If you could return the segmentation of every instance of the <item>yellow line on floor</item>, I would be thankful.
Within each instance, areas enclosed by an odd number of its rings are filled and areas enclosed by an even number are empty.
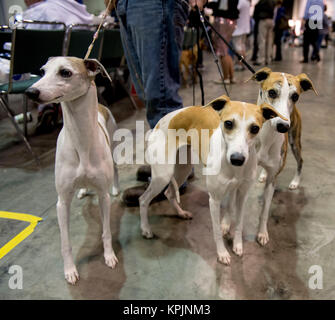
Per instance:
[[[38,222],[42,220],[42,218],[32,215],[20,213],[8,212],[4,211],[0,211],[0,218],[10,219],[15,220],[30,222],[29,226],[28,226],[12,239],[8,242],[2,247],[0,249],[0,259],[2,258],[33,232]]]

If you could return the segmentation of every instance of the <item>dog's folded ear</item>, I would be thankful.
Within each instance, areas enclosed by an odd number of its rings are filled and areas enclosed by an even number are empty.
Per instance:
[[[99,73],[106,77],[112,82],[112,80],[103,65],[96,59],[85,59],[84,62],[86,68],[88,73],[88,77],[93,78]]]
[[[206,105],[206,106],[210,106],[215,110],[219,112],[225,107],[226,103],[230,101],[230,98],[228,96],[224,95],[221,96],[213,100]]]
[[[309,78],[305,73],[302,73],[296,76],[296,77],[298,80],[302,91],[313,90],[316,95],[318,95],[318,93],[315,88],[312,82]]]
[[[254,80],[258,82],[261,82],[267,79],[272,71],[270,68],[266,67],[265,67],[263,68],[262,68],[255,73],[254,72],[253,76],[246,81],[247,82],[251,80]]]
[[[282,120],[287,121],[288,119],[284,117],[276,110],[270,105],[266,103],[264,103],[260,106],[261,108],[261,109],[264,119],[267,120],[277,117],[280,117]]]

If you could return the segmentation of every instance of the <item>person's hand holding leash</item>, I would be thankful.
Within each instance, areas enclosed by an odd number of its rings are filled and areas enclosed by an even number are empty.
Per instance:
[[[202,10],[204,6],[207,2],[207,0],[190,0],[190,2],[189,2],[191,7],[194,8],[196,6],[198,6],[199,9]]]

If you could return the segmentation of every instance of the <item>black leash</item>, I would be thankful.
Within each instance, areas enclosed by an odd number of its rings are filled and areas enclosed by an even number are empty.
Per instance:
[[[198,68],[199,68],[199,57],[201,48],[200,47],[200,29],[198,24],[197,27],[197,31],[196,29],[197,35],[196,33],[197,39],[197,48],[198,52],[197,53],[196,70],[197,74],[199,78],[199,82],[201,91],[201,105],[204,105],[205,103],[204,91],[202,74],[201,73]]]
[[[196,6],[196,9],[198,12],[200,20],[202,26],[208,43],[216,64],[221,78],[226,92],[228,97],[229,95],[229,93],[227,89],[226,85],[224,81],[224,78],[219,60],[216,54],[211,41],[207,30],[206,27],[204,18],[198,6]],[[227,43],[225,39],[224,41],[226,43]],[[220,36],[221,38],[221,35]]]
[[[210,26],[210,27],[216,34],[228,47],[233,53],[233,54],[237,56],[238,60],[244,64],[252,73],[256,72],[246,61],[244,57],[234,50],[234,49],[226,40],[215,28],[208,20],[207,18],[203,16],[199,8],[196,5],[196,10],[197,10],[203,27],[212,52],[213,54],[212,45],[210,41],[209,36],[207,32],[205,22]],[[218,60],[214,52],[215,61]],[[220,69],[220,74],[222,78],[222,75],[221,71]]]

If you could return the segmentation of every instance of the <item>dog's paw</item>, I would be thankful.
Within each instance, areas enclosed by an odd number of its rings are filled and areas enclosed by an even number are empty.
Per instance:
[[[83,198],[89,194],[88,189],[84,188],[83,188],[79,190],[77,197],[78,199],[82,199]]]
[[[260,183],[264,183],[266,181],[267,177],[267,176],[266,172],[264,172],[262,171],[258,179],[258,180]]]
[[[263,232],[259,232],[257,236],[257,240],[260,245],[265,246],[269,241],[269,236],[267,231]]]
[[[113,269],[114,269],[116,265],[118,262],[118,260],[114,253],[112,253],[108,255],[105,255],[105,262],[107,266]]]
[[[179,212],[178,215],[180,217],[184,219],[192,219],[193,217],[192,213],[188,211],[183,210]]]
[[[119,192],[118,188],[117,188],[113,186],[112,189],[112,196],[116,196],[120,193]]]
[[[299,182],[301,182],[294,179],[290,184],[289,187],[290,190],[294,190],[298,189],[299,185]]]
[[[154,236],[151,230],[142,230],[142,236],[146,239],[152,239]]]
[[[70,284],[73,285],[79,280],[79,274],[75,266],[73,266],[69,268],[65,268],[64,271],[66,281]]]
[[[229,253],[228,252],[227,250],[226,252],[219,254],[218,255],[218,261],[223,264],[226,265],[230,265],[231,258]]]
[[[243,246],[241,242],[239,242],[235,244],[234,242],[233,248],[233,252],[238,256],[242,256],[243,252]]]

